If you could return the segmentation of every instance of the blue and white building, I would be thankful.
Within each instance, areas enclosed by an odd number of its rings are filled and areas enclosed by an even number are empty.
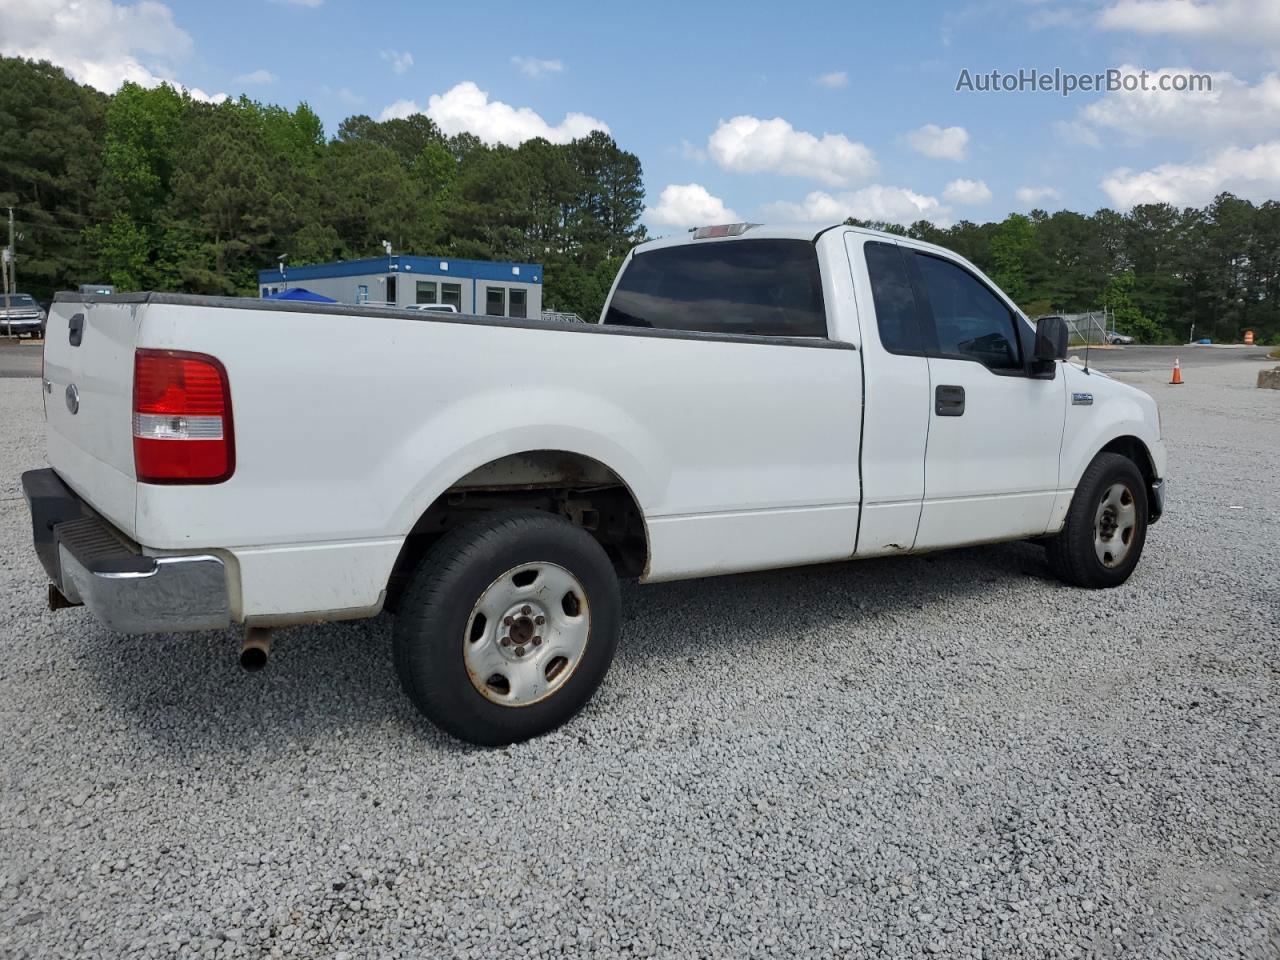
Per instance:
[[[417,304],[451,304],[461,313],[520,318],[539,318],[542,310],[542,268],[540,264],[480,261],[424,256],[393,255],[367,259],[301,266],[286,266],[283,278],[278,267],[259,271],[260,296],[265,297],[289,287],[302,287],[344,303],[405,307]]]

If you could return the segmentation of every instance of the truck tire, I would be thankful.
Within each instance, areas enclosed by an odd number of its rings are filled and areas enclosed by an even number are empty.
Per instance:
[[[401,685],[411,701],[433,723],[460,740],[494,747],[528,739],[556,728],[575,715],[590,699],[610,667],[618,641],[621,616],[619,583],[603,547],[586,531],[555,515],[532,509],[492,512],[450,532],[433,545],[412,576],[399,607],[394,628],[394,657]]]
[[[1050,565],[1056,575],[1065,582],[1087,588],[1110,588],[1124,583],[1135,568],[1143,550],[1149,517],[1146,484],[1136,465],[1126,457],[1112,453],[1100,453],[1089,465],[1076,488],[1062,531],[1048,540],[1046,546]]]

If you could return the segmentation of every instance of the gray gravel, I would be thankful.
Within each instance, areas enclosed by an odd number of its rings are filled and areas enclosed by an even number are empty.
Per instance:
[[[1166,373],[1132,375],[1161,399],[1174,468],[1169,513],[1153,530],[1136,577],[1109,593],[1083,593],[1049,580],[1041,550],[1028,544],[626,590],[624,643],[606,686],[584,715],[553,736],[501,751],[470,750],[443,738],[413,713],[392,679],[389,619],[282,631],[267,672],[238,673],[232,633],[138,639],[108,635],[84,612],[47,613],[16,474],[43,462],[38,381],[0,381],[0,582],[0,957],[407,957],[626,956],[819,957],[1274,957],[1280,954],[1280,687],[1278,683],[1280,531],[1280,393],[1252,389],[1253,365],[1203,366],[1184,388],[1165,387]]]

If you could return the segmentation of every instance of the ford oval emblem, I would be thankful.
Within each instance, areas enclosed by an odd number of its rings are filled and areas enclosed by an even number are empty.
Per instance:
[[[74,415],[78,413],[79,405],[79,395],[77,386],[73,383],[68,386],[65,393],[65,399],[67,407],[71,414]]]

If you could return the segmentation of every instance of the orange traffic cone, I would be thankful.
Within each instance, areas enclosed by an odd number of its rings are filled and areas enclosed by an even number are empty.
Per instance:
[[[1176,358],[1175,359],[1172,372],[1172,377],[1170,381],[1170,385],[1180,385],[1183,383],[1180,364],[1180,359]]]

